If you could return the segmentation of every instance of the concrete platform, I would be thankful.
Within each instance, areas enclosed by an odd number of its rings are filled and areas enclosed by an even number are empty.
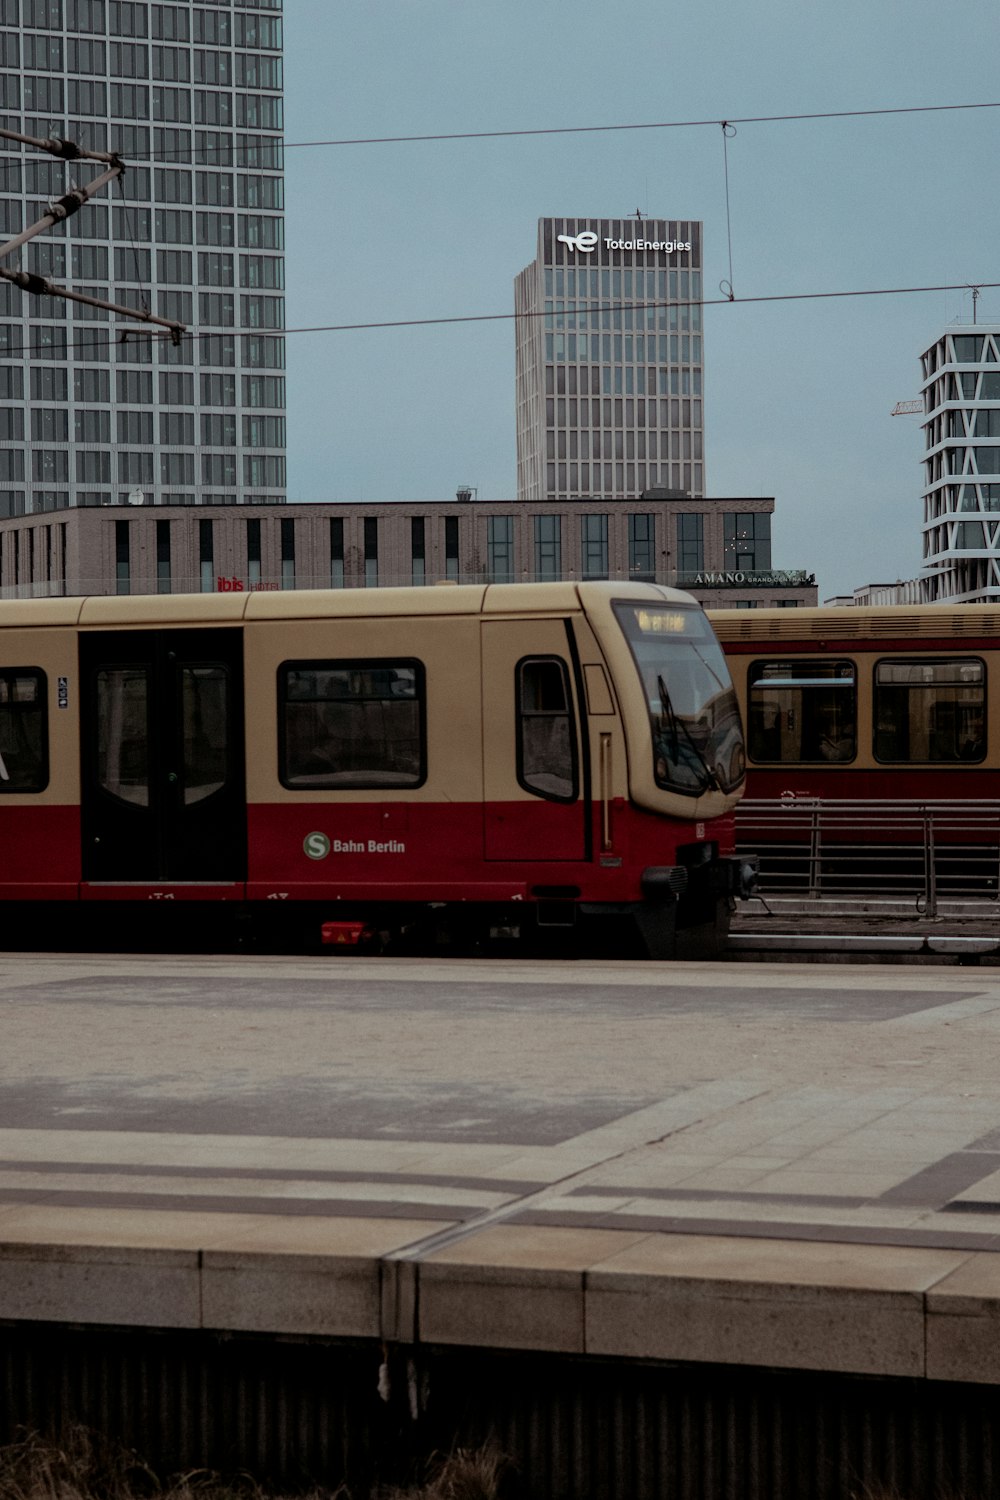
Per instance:
[[[890,966],[567,964],[13,955],[0,958],[0,1320],[285,1334],[1000,1383],[1000,979],[988,971]]]

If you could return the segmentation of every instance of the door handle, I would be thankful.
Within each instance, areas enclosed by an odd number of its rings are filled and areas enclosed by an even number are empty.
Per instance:
[[[611,809],[612,779],[612,738],[611,733],[600,733],[599,768],[601,807],[601,851],[609,851],[612,846]]]

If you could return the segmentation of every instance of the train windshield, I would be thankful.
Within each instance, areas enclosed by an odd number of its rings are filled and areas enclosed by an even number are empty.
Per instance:
[[[613,607],[628,641],[643,684],[651,718],[655,781],[661,788],[696,796],[713,788],[727,793],[742,782],[745,772],[745,750],[739,710],[725,658],[702,609],[692,606],[618,601]]]

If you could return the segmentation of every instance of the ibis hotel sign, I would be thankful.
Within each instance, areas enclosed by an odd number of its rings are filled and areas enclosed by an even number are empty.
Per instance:
[[[689,252],[691,248],[691,241],[631,239],[617,239],[608,237],[603,239],[604,248],[611,250],[657,251],[668,255],[678,252]],[[582,231],[575,235],[561,234],[556,235],[557,241],[566,244],[570,249],[581,253],[590,254],[597,248],[600,237],[594,231]]]

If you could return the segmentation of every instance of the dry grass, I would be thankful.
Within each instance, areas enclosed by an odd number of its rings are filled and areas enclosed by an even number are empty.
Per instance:
[[[227,1479],[208,1470],[194,1470],[161,1479],[137,1454],[102,1442],[84,1429],[77,1429],[63,1444],[53,1444],[31,1433],[0,1450],[0,1500],[282,1500],[244,1472]],[[516,1500],[513,1466],[497,1448],[490,1446],[435,1456],[428,1465],[425,1482],[412,1487],[379,1489],[376,1500]],[[353,1500],[345,1487],[315,1488],[295,1500]]]
[[[912,1500],[911,1496],[907,1493],[902,1492],[894,1486],[887,1486],[876,1483],[871,1485],[866,1485],[857,1490],[852,1490],[849,1500]],[[956,1490],[936,1488],[933,1495],[933,1500],[964,1500]]]
[[[55,1444],[30,1433],[0,1450],[0,1500],[264,1500],[260,1488],[249,1476],[240,1475],[228,1483],[208,1471],[194,1470],[162,1480],[135,1452],[101,1442],[83,1428],[74,1430],[63,1444]]]
[[[494,1444],[488,1444],[477,1450],[458,1449],[448,1455],[439,1455],[431,1462],[426,1482],[420,1486],[384,1491],[379,1500],[516,1500],[519,1489],[513,1464]]]

